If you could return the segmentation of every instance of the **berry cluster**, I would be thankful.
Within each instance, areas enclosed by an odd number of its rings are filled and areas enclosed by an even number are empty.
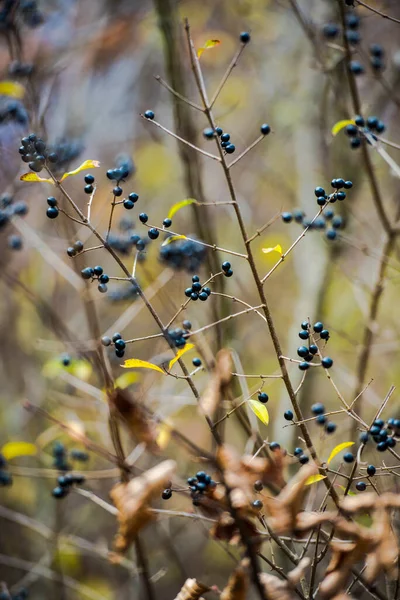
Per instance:
[[[337,425],[333,422],[328,420],[325,414],[325,406],[321,403],[316,403],[312,405],[311,410],[312,414],[316,416],[315,421],[317,425],[324,427],[326,433],[331,434],[335,432]]]
[[[303,345],[296,350],[299,357],[305,360],[299,363],[299,369],[303,371],[308,369],[310,367],[310,363],[319,351],[318,346],[314,343],[310,344],[310,337],[311,327],[309,321],[303,321],[301,324],[301,330],[298,335],[303,340],[309,340],[309,344],[308,347]],[[330,335],[328,330],[323,328],[323,322],[316,322],[313,326],[313,332],[319,335],[319,337],[316,341],[322,340],[327,341]],[[333,360],[329,357],[325,357],[321,359],[321,365],[326,369],[332,368]]]
[[[107,170],[106,176],[109,180],[117,182],[117,185],[121,180],[126,181],[135,171],[135,166],[132,159],[128,154],[122,154],[117,157],[115,162],[116,166],[112,169]]]
[[[359,44],[361,40],[360,34],[358,30],[360,25],[360,18],[356,14],[352,13],[346,15],[346,28],[344,34],[346,38],[351,45],[355,46]],[[328,23],[323,25],[322,33],[325,38],[330,40],[338,37],[341,31],[341,27],[336,23]]]
[[[188,482],[191,497],[193,501],[193,506],[199,506],[201,502],[201,496],[206,492],[215,489],[217,483],[212,479],[210,475],[203,471],[198,471],[196,475],[187,479],[187,484]]]
[[[199,299],[202,301],[206,301],[211,294],[211,290],[208,286],[204,286],[200,283],[200,279],[198,275],[193,275],[192,280],[192,287],[186,288],[185,292],[185,296],[189,298],[194,301],[196,301]]]
[[[142,252],[150,242],[148,237],[142,237],[135,232],[133,221],[128,218],[122,218],[119,224],[119,233],[113,232],[108,235],[108,243],[111,248],[124,255],[129,255],[134,247],[139,253],[138,260],[144,260],[146,255]],[[123,202],[132,202],[129,198]],[[134,194],[129,195],[133,196]]]
[[[346,135],[350,138],[350,144],[351,148],[355,149],[359,148],[364,141],[370,143],[365,136],[365,134],[369,134],[376,140],[377,138],[375,133],[379,134],[384,132],[386,127],[384,123],[375,116],[371,116],[366,119],[358,114],[354,119],[355,124],[350,124],[346,126],[345,131]]]
[[[85,478],[83,475],[75,474],[65,474],[67,475],[62,475],[57,478],[57,485],[52,491],[52,496],[57,499],[60,499],[66,497],[70,491],[71,487],[75,484],[80,485],[85,482]]]
[[[308,455],[304,454],[303,448],[297,447],[294,449],[294,456],[298,458],[299,462],[303,465],[308,463],[309,461],[310,460]]]
[[[371,436],[376,445],[376,449],[381,452],[385,451],[389,448],[394,448],[396,445],[396,437],[400,436],[400,419],[389,418],[385,421],[379,418],[375,420],[368,432],[364,432],[360,434],[360,441],[365,444],[368,442]]]
[[[203,132],[204,137],[208,139],[213,138],[215,134],[219,137],[221,146],[227,154],[232,154],[236,151],[236,146],[232,142],[230,138],[230,133],[224,133],[222,127],[216,127],[215,133],[213,129],[205,129]]]
[[[296,210],[292,212],[283,212],[281,215],[283,223],[290,223],[293,221],[300,224],[305,228],[312,230],[326,230],[326,238],[331,241],[337,239],[337,230],[345,228],[345,222],[342,216],[335,214],[333,209],[328,208],[324,210],[324,214],[315,219],[314,221],[307,219],[304,212],[300,210]],[[345,181],[342,177],[331,180],[331,186],[336,190],[330,194],[327,194],[324,188],[319,186],[315,188],[314,193],[317,199],[317,204],[324,208],[328,203],[333,204],[337,201],[343,201],[346,197],[346,193],[344,190],[353,188],[353,183],[349,180]]]
[[[53,463],[53,467],[60,471],[67,471],[71,470],[71,466],[67,461],[68,456],[67,451],[64,445],[60,442],[56,442],[53,447],[52,453],[54,459]]]
[[[72,246],[67,248],[67,253],[69,257],[73,257],[83,251],[84,245],[82,241],[78,240],[74,242]]]
[[[7,469],[7,462],[5,458],[1,453],[0,455],[0,487],[11,486],[13,481],[12,476],[6,469]]]
[[[98,281],[98,290],[102,293],[106,293],[108,289],[107,284],[109,281],[109,276],[103,272],[103,268],[100,266],[96,266],[94,267],[87,267],[81,270],[81,274],[84,280],[89,280],[94,281],[94,280]]]
[[[160,245],[159,254],[160,261],[173,268],[179,270],[184,270],[190,273],[192,273],[198,270],[204,262],[207,252],[206,247],[190,239],[177,239],[165,245]],[[192,234],[190,237],[194,237]]]
[[[80,139],[74,139],[62,138],[49,146],[48,145],[48,150],[53,156],[57,156],[57,161],[52,165],[52,169],[55,173],[64,172],[67,170],[70,163],[79,157],[82,153],[84,149],[84,145]]]
[[[103,346],[108,347],[113,343],[114,344],[115,352],[117,358],[121,358],[125,355],[126,342],[122,338],[121,333],[114,333],[112,337],[104,336],[102,337],[101,342]]]
[[[10,218],[15,215],[24,216],[28,213],[28,205],[24,202],[20,202],[14,203],[14,197],[8,194],[6,194],[0,197],[0,230],[6,227],[10,222]],[[23,245],[22,239],[19,235],[11,234],[8,238],[8,247],[13,250],[21,250]]]
[[[47,163],[56,163],[58,160],[58,155],[54,152],[48,152],[48,150],[45,142],[35,134],[31,133],[30,135],[22,138],[19,153],[23,162],[28,163],[29,169],[37,173],[41,172]]]
[[[22,125],[28,125],[28,114],[21,102],[17,100],[13,100],[9,99],[11,100],[6,101],[4,105],[0,110],[0,124],[14,123],[18,123]]]
[[[167,333],[169,338],[173,345],[177,348],[182,348],[186,345],[187,337],[189,336],[190,332],[188,327],[184,325],[184,329],[180,328],[173,329],[169,329]],[[190,323],[188,322],[184,322],[185,324]],[[191,323],[190,326],[191,328]]]

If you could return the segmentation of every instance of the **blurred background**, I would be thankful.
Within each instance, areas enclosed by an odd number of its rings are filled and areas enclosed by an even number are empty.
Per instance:
[[[267,273],[277,260],[277,253],[263,254],[261,249],[279,244],[285,251],[303,230],[303,224],[282,222],[281,212],[302,211],[311,220],[318,210],[313,191],[317,185],[330,190],[331,178],[341,177],[354,183],[345,202],[333,206],[338,225],[336,240],[327,239],[332,221],[311,230],[266,283],[265,290],[285,355],[295,358],[301,321],[323,321],[331,335],[326,352],[335,360],[331,376],[348,402],[354,398],[363,334],[370,315],[370,298],[382,264],[386,265],[377,322],[370,324],[375,334],[364,384],[374,379],[362,397],[363,416],[370,421],[391,385],[399,385],[399,248],[382,260],[384,233],[375,209],[360,150],[351,148],[344,131],[333,137],[330,130],[337,121],[353,116],[344,69],[341,37],[329,36],[323,26],[339,23],[336,1],[298,1],[304,25],[289,0],[179,1],[44,0],[36,3],[0,1],[0,78],[20,83],[26,91],[23,100],[1,97],[0,134],[1,151],[0,312],[0,443],[21,440],[37,444],[39,454],[10,461],[13,486],[0,487],[0,577],[15,594],[25,585],[31,599],[60,598],[128,599],[140,597],[141,589],[133,551],[119,566],[106,560],[116,529],[115,517],[77,493],[58,501],[51,496],[54,480],[52,446],[58,440],[68,449],[84,449],[46,418],[23,410],[27,400],[111,451],[103,382],[91,357],[97,333],[107,336],[119,331],[125,340],[159,333],[155,324],[130,284],[111,280],[106,294],[100,294],[95,284],[87,286],[78,273],[86,266],[101,265],[108,275],[122,275],[104,249],[70,259],[65,250],[79,239],[88,247],[97,243],[87,230],[62,216],[52,221],[46,217],[47,196],[54,194],[54,186],[18,181],[27,169],[17,153],[21,137],[33,130],[60,154],[59,175],[88,159],[100,161],[100,168],[92,170],[97,185],[91,220],[102,234],[107,231],[113,187],[105,172],[123,165],[130,172],[123,186],[124,196],[134,191],[140,198],[132,211],[116,206],[110,241],[130,271],[135,261],[131,235],[143,236],[146,246],[139,254],[135,275],[165,323],[183,303],[193,272],[205,279],[229,258],[235,275],[214,288],[254,306],[259,304],[250,269],[242,259],[222,253],[194,253],[191,245],[166,253],[162,237],[150,243],[137,214],[147,212],[150,223],[159,227],[173,204],[190,196],[211,204],[230,200],[219,164],[180,146],[176,140],[139,116],[146,110],[154,110],[157,121],[212,153],[216,148],[201,135],[208,123],[202,114],[179,103],[153,76],[182,85],[192,102],[201,102],[190,69],[182,22],[188,16],[196,48],[215,38],[222,43],[204,52],[200,60],[211,97],[239,45],[240,31],[251,31],[251,40],[221,92],[213,110],[218,125],[231,134],[239,155],[259,134],[261,123],[269,123],[273,132],[233,168],[233,180],[249,236],[272,219],[273,223],[252,243],[261,275]],[[209,538],[204,523],[165,516],[147,529],[143,538],[157,599],[173,599],[188,576],[222,588],[238,553]],[[356,30],[362,40],[351,45],[366,72],[357,79],[364,116],[376,115],[386,124],[385,139],[400,144],[400,26],[359,7],[347,13],[361,17]],[[236,372],[251,374],[277,374],[278,365],[267,328],[261,328],[259,316],[249,313],[197,336],[194,356],[200,353],[208,365],[221,344],[234,350]],[[138,370],[127,383],[135,397],[203,448],[211,449],[211,438],[185,382]],[[204,208],[185,207],[174,217],[172,230],[243,254],[244,248],[232,206],[221,205]],[[262,438],[279,441],[291,451],[301,442],[282,416],[291,405],[281,381],[272,379],[265,382],[271,421],[267,429],[261,424]],[[90,471],[85,487],[106,500],[118,476],[108,461],[90,451],[86,464],[73,463],[75,469]],[[232,299],[215,297],[204,303],[191,303],[175,326],[187,317],[195,329],[241,309]],[[322,401],[330,411],[340,408],[337,396],[320,369],[310,370],[299,399],[305,415],[313,402]],[[379,154],[370,152],[386,211],[395,216],[399,195],[399,180]],[[128,345],[125,357],[158,362],[172,355],[163,340],[154,339]],[[333,446],[351,435],[348,418],[337,416],[338,433],[328,439],[316,425],[310,425],[319,454],[326,457]],[[176,458],[182,481],[198,469],[198,463],[171,439],[164,439],[162,456]],[[84,211],[88,200],[82,173],[67,180],[64,187]],[[226,424],[225,438],[243,452],[249,441],[233,417]],[[370,67],[369,46],[381,43],[385,52],[383,72]],[[161,508],[192,510],[187,496],[177,494]],[[398,1],[370,1],[371,5],[400,18]],[[250,378],[234,389],[240,400],[260,385]],[[157,462],[157,458],[144,452],[136,463],[142,470]],[[113,351],[108,356],[115,378],[125,373]],[[196,386],[203,391],[209,378],[205,369],[195,375]],[[398,417],[399,401],[395,392],[386,416]],[[296,364],[288,365],[295,387],[302,378]],[[135,441],[124,432],[125,452],[135,449]],[[393,480],[379,479],[382,490],[393,487]],[[28,215],[15,209],[17,203],[27,203]],[[385,148],[398,162],[399,148]]]

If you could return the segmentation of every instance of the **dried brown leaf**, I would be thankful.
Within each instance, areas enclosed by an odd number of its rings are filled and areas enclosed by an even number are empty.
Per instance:
[[[227,349],[222,349],[217,353],[215,366],[201,400],[199,405],[202,413],[207,415],[212,416],[223,398],[227,388],[230,383],[232,376],[233,365],[232,361],[231,352]]]
[[[120,483],[114,486],[110,493],[113,502],[118,510],[119,531],[115,539],[115,548],[117,552],[125,552],[136,536],[139,530],[149,523],[155,517],[150,510],[150,503],[154,496],[158,496],[171,479],[176,469],[176,463],[172,460],[166,460],[139,476],[126,483]]]
[[[295,600],[298,598],[293,589],[304,575],[304,574],[310,563],[310,559],[306,558],[302,559],[294,570],[288,573],[288,580],[283,580],[272,574],[262,573],[260,576],[260,580],[263,585],[268,600]]]
[[[174,600],[201,600],[201,594],[208,592],[210,588],[200,583],[195,579],[187,579],[185,583],[180,591]]]
[[[133,436],[139,443],[146,443],[147,449],[155,451],[158,450],[156,439],[156,433],[155,424],[151,421],[140,403],[135,400],[127,389],[116,388],[109,398],[110,406],[123,421],[126,425]]]
[[[312,463],[301,468],[297,473],[285,486],[278,496],[274,497],[264,497],[263,500],[269,526],[277,535],[291,534],[295,533],[297,516],[301,509],[307,488],[305,485],[306,480],[317,471],[317,467]]]
[[[249,584],[249,580],[247,570],[243,566],[239,566],[232,574],[229,580],[227,585],[221,593],[220,600],[246,600],[246,597]]]
[[[210,534],[213,538],[227,542],[232,545],[238,545],[242,539],[236,523],[232,516],[228,512],[224,512],[219,517],[215,525],[210,530]],[[262,541],[253,522],[246,517],[242,517],[242,523],[243,531],[247,539],[252,540],[253,547],[257,548],[259,543],[261,546]],[[256,543],[257,538],[260,542]]]

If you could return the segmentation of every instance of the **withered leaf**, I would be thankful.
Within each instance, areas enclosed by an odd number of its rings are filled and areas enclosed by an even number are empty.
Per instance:
[[[318,470],[314,463],[302,467],[292,479],[285,486],[278,496],[274,497],[264,497],[263,500],[268,523],[271,528],[277,535],[292,534],[296,531],[297,523],[297,516],[301,510],[303,501],[307,488],[305,485],[306,480]]]
[[[155,424],[149,418],[141,404],[137,402],[127,389],[116,388],[109,397],[110,406],[123,421],[126,425],[133,436],[139,443],[145,443],[148,450],[157,451],[158,447],[156,441],[156,433]]]
[[[171,479],[176,469],[176,463],[172,460],[166,460],[126,483],[120,483],[114,486],[109,494],[118,511],[119,530],[115,539],[115,548],[117,552],[123,552],[127,550],[141,528],[148,524],[154,517],[150,509],[150,503],[154,496],[158,496]]]
[[[174,600],[201,600],[201,594],[207,592],[211,588],[200,583],[195,579],[187,579],[185,583],[179,593]]]
[[[268,600],[296,600],[298,597],[293,590],[304,574],[310,563],[310,559],[306,558],[302,559],[294,570],[288,573],[288,580],[283,580],[274,575],[266,573],[262,573],[260,576],[260,580],[263,585]]]
[[[248,575],[247,570],[244,565],[240,565],[232,574],[230,578],[227,585],[221,593],[220,600],[246,600],[246,597],[249,584],[249,579]]]
[[[232,361],[231,352],[227,349],[221,349],[216,356],[215,366],[210,378],[207,386],[200,401],[199,405],[202,412],[207,415],[212,416],[223,398],[227,387],[230,383],[232,376],[233,365]]]

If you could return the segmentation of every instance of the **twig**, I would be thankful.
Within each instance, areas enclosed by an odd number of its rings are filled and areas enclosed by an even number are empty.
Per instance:
[[[396,23],[400,24],[400,20],[385,13],[367,4],[361,0],[356,0],[357,3],[365,8],[378,15],[385,19],[387,19]]]
[[[201,112],[204,112],[202,108],[202,107],[181,95],[180,93],[175,90],[164,80],[159,76],[157,75],[156,74],[155,78],[158,82],[172,94],[177,98],[193,108]]]

